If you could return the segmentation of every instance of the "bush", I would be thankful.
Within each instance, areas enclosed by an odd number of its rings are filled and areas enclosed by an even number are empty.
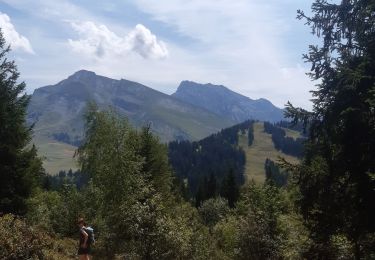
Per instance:
[[[239,225],[237,216],[231,216],[231,215],[224,219],[223,219],[216,224],[213,229],[213,236],[216,240],[218,249],[227,257],[222,259],[235,259],[238,252],[239,237],[238,235],[240,231],[241,227]]]
[[[9,214],[0,217],[0,259],[8,260],[25,259],[44,259],[44,254],[43,249],[50,245],[50,240],[46,238],[45,234],[38,231],[29,226],[22,220],[13,215]]]
[[[76,222],[79,216],[85,216],[86,207],[82,207],[84,200],[82,194],[77,191],[73,186],[65,186],[60,192],[50,191],[42,191],[35,193],[33,197],[29,198],[27,202],[28,208],[27,218],[31,224],[43,229],[45,231],[65,236],[70,236],[74,235],[78,232]]]
[[[290,214],[281,215],[278,220],[278,226],[282,231],[283,234],[285,234],[281,248],[282,259],[301,259],[303,254],[307,251],[311,243],[309,236],[310,234],[306,227],[304,226],[302,217],[295,213],[288,213]],[[307,257],[308,260],[312,258]]]
[[[281,215],[287,213],[288,206],[281,190],[276,187],[265,184],[266,185],[261,186],[251,182],[248,186],[244,187],[241,200],[239,201],[237,210],[239,214],[238,224],[240,228],[239,237],[239,259],[277,259],[281,257],[287,230],[283,230],[279,225]]]
[[[216,198],[212,198],[205,201],[203,203],[199,208],[198,210],[204,222],[207,226],[212,227],[219,221],[224,218],[228,214],[229,210],[228,201],[220,197]]]
[[[58,192],[50,192],[47,191],[43,192],[39,192],[35,193],[32,197],[28,199],[27,203],[28,209],[27,218],[30,223],[46,231],[53,232],[56,228],[56,224],[59,222],[54,218],[58,217],[57,211],[58,212],[62,205],[62,198]]]

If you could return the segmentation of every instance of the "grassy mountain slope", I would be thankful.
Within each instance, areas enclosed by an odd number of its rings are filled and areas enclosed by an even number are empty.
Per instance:
[[[271,135],[264,132],[264,126],[262,122],[255,122],[254,125],[254,140],[253,144],[249,148],[247,135],[240,135],[239,140],[239,144],[244,150],[246,154],[246,166],[245,173],[247,182],[248,181],[253,179],[257,182],[264,182],[265,178],[265,167],[264,169],[265,160],[268,158],[276,162],[279,156],[280,156],[293,163],[298,163],[298,158],[285,154],[280,151],[276,150],[272,141]],[[298,137],[299,133],[295,131],[288,129],[288,135]]]
[[[285,130],[287,138],[288,137],[292,137],[294,139],[300,138],[301,136],[300,132],[296,131],[286,128],[281,128]]]
[[[222,191],[221,189],[225,186],[229,176],[236,181],[237,185],[241,185],[252,180],[258,183],[263,183],[266,178],[265,164],[267,159],[277,161],[280,156],[292,163],[298,163],[298,158],[287,154],[275,148],[274,141],[278,144],[278,139],[265,132],[265,123],[250,120],[244,122],[225,129],[204,139],[197,142],[182,141],[176,141],[169,143],[169,160],[174,171],[180,182],[185,184],[182,190],[187,192],[188,196],[195,197],[199,205],[200,201],[209,198]],[[296,136],[299,134],[291,130],[288,134]]]
[[[57,174],[61,170],[66,170],[66,171],[70,169],[74,170],[78,169],[77,161],[73,158],[76,148],[76,147],[68,144],[49,139],[50,138],[37,137],[32,140],[37,144],[39,156],[43,157],[43,166],[46,171],[51,174]]]

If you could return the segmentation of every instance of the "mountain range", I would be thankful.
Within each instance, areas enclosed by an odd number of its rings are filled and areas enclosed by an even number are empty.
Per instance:
[[[255,100],[249,98],[232,91],[229,89],[221,85],[205,84],[201,84],[190,81],[182,81],[177,90],[172,96],[180,100],[205,109],[223,118],[239,123],[251,119],[274,122],[279,121],[283,119],[283,111],[275,106],[269,101],[263,98]]]
[[[139,127],[150,124],[154,132],[164,141],[189,139],[187,140],[198,140],[229,126],[248,119],[252,119],[272,121],[278,121],[282,119],[282,110],[276,107],[270,102],[264,99],[254,100],[236,93],[223,86],[218,86],[210,84],[200,84],[189,81],[183,81],[174,94],[168,95],[136,82],[123,79],[119,80],[112,79],[98,75],[91,71],[81,70],[68,77],[55,85],[51,85],[39,88],[34,91],[28,110],[28,121],[35,124],[34,132],[36,137],[43,137],[77,145],[82,138],[84,123],[83,117],[87,102],[92,101],[96,102],[101,109],[111,107],[128,118],[132,125]]]

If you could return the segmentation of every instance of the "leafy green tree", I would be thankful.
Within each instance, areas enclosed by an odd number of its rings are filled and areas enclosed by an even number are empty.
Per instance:
[[[27,202],[28,207],[27,218],[29,222],[36,227],[42,228],[44,230],[62,236],[73,237],[77,232],[77,227],[76,222],[79,217],[85,216],[86,220],[90,220],[86,218],[89,206],[87,205],[84,196],[83,198],[84,193],[80,193],[73,185],[65,185],[59,192],[53,191],[40,191],[35,193]]]
[[[39,186],[43,175],[42,162],[37,156],[37,151],[34,145],[30,146],[32,128],[26,125],[26,112],[30,97],[24,93],[25,83],[18,83],[19,74],[15,63],[7,58],[10,48],[6,46],[5,40],[0,30],[0,212],[20,214],[24,214],[26,209],[25,199],[29,197],[35,187]]]
[[[126,120],[112,111],[99,111],[95,105],[90,105],[86,118],[86,137],[78,152],[79,160],[82,166],[82,171],[92,176],[92,180],[83,191],[83,200],[89,209],[84,212],[98,225],[100,249],[111,260],[115,255],[132,259],[201,259],[213,252],[208,235],[208,228],[203,226],[199,221],[199,216],[195,208],[185,202],[179,201],[174,195],[171,188],[172,184],[170,170],[168,164],[166,147],[158,142],[156,138],[152,136],[148,127],[138,131],[130,127]]]
[[[125,247],[126,241],[131,240],[134,234],[132,233],[136,227],[136,223],[132,222],[139,216],[137,211],[142,210],[142,204],[141,200],[146,201],[146,194],[148,190],[144,185],[145,181],[141,173],[142,165],[142,157],[136,154],[137,140],[137,136],[135,131],[131,129],[127,121],[120,118],[114,112],[108,111],[99,112],[97,106],[90,103],[86,117],[86,137],[83,144],[78,151],[79,160],[82,166],[82,171],[92,176],[92,181],[94,185],[99,193],[98,200],[96,204],[98,217],[105,219],[105,223],[107,231],[103,239],[111,242],[106,245],[108,252],[112,251],[112,255]]]
[[[291,166],[290,170],[294,171],[301,195],[299,202],[300,208],[316,244],[320,244],[313,257],[329,257],[332,237],[342,234],[352,242],[355,258],[359,259],[374,254],[375,210],[375,96],[375,2],[367,0],[344,0],[337,4],[324,0],[316,0],[312,6],[312,16],[308,17],[302,11],[298,11],[298,18],[303,19],[311,26],[313,34],[323,39],[323,44],[319,46],[311,45],[308,54],[303,56],[306,61],[312,63],[310,77],[318,82],[316,91],[312,91],[314,97],[312,113],[288,104],[286,115],[309,126],[309,136],[302,165],[295,167]]]
[[[207,226],[212,227],[218,222],[222,219],[226,217],[230,210],[228,205],[228,201],[220,197],[216,198],[212,198],[205,201],[201,205],[198,210],[204,222]]]
[[[238,245],[239,249],[238,256],[241,259],[277,259],[281,258],[283,245],[287,237],[279,225],[279,219],[283,214],[287,213],[288,208],[287,207],[286,201],[281,192],[277,187],[265,184],[264,186],[256,185],[253,181],[243,189],[242,195],[237,205],[239,230]]]
[[[28,221],[32,226],[37,227],[49,232],[59,233],[59,229],[56,224],[58,224],[60,219],[58,213],[62,207],[62,197],[58,192],[54,191],[41,191],[36,193],[32,197],[28,199],[27,203],[28,207],[27,214],[26,216]]]
[[[220,220],[213,228],[213,236],[217,244],[217,251],[221,251],[226,256],[221,259],[238,259],[239,243],[240,236],[239,235],[242,227],[239,224],[238,216],[230,214],[228,214],[226,218]]]

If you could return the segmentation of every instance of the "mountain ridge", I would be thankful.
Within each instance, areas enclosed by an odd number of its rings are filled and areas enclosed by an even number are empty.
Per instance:
[[[239,123],[249,119],[274,122],[284,120],[283,110],[273,105],[269,100],[262,98],[254,100],[250,98],[235,92],[222,85],[215,85],[210,83],[202,84],[186,80],[181,82],[175,93],[171,95],[181,100],[192,104],[199,107],[204,108],[222,117],[233,120],[237,123]]]
[[[153,131],[164,142],[175,140],[184,140],[197,141],[236,124],[242,118],[224,116],[208,107],[198,106],[174,96],[165,94],[140,83],[124,79],[113,79],[99,75],[92,71],[80,70],[53,85],[49,85],[36,89],[33,94],[28,109],[27,122],[34,125],[34,140],[46,162],[51,166],[65,164],[60,159],[69,161],[65,154],[71,154],[73,148],[80,145],[84,131],[84,115],[88,101],[95,101],[101,110],[111,108],[128,118],[130,124],[138,128],[150,124]],[[228,95],[233,99],[231,102],[252,100],[221,86],[209,84],[213,91],[225,91],[234,95]]]
[[[202,109],[136,82],[123,79],[117,80],[98,75],[91,71],[81,70],[54,85],[49,85],[35,90],[32,96],[28,111],[28,122],[37,124],[34,132],[51,137],[54,133],[66,133],[76,139],[82,137],[83,131],[83,115],[87,101],[94,101],[102,108],[112,106],[120,113],[125,115],[131,123],[138,127],[151,123],[155,131],[163,141],[178,139],[188,139],[197,140],[232,124],[232,120],[225,120],[208,111]]]

